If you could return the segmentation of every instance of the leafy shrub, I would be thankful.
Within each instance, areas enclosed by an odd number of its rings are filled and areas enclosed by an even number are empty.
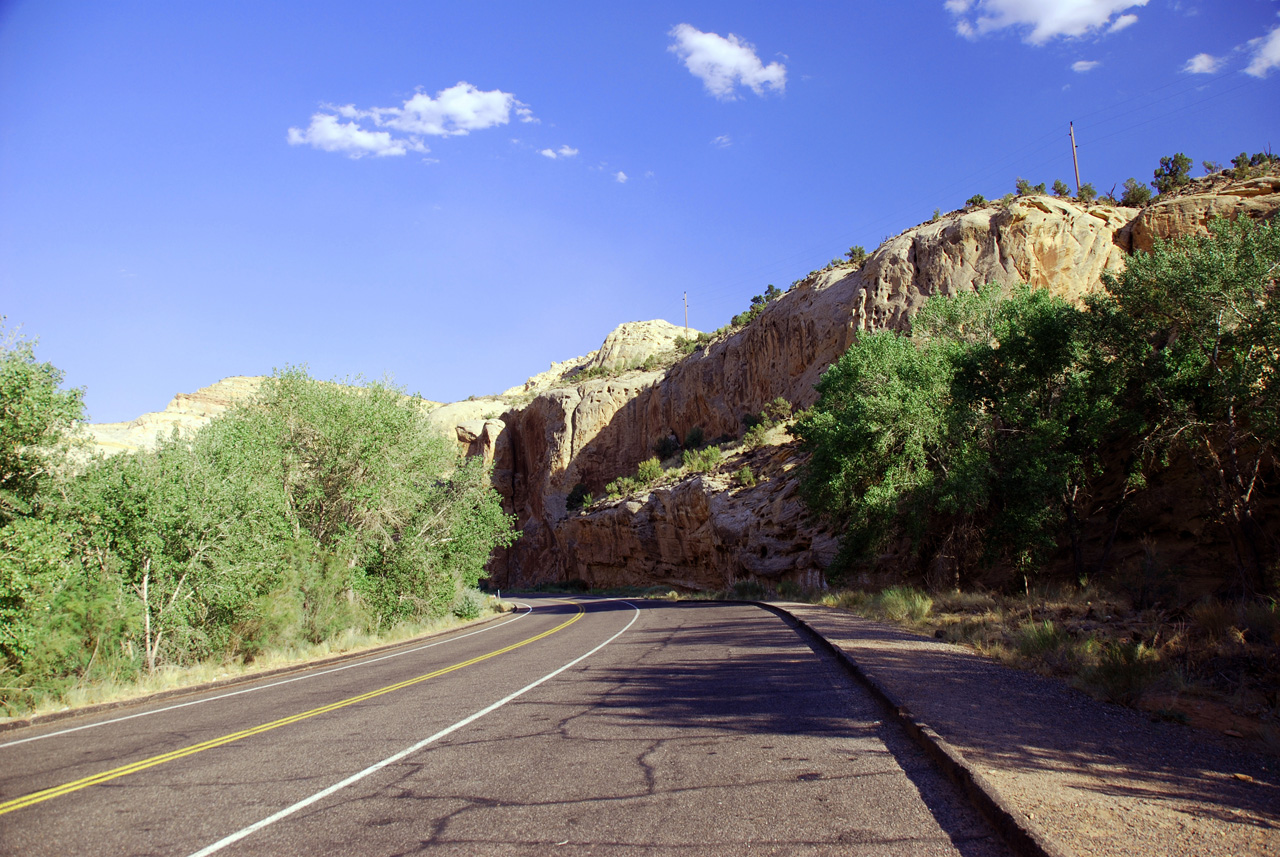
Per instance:
[[[1151,198],[1151,189],[1134,178],[1131,177],[1124,182],[1124,192],[1119,201],[1121,206],[1140,208],[1148,204]]]
[[[1235,179],[1244,179],[1263,174],[1267,168],[1276,163],[1280,162],[1280,156],[1265,152],[1256,153],[1251,156],[1244,152],[1231,160],[1233,167],[1232,174]]]
[[[986,198],[980,194],[975,194],[965,201],[965,208],[973,208],[985,206],[987,202]]]
[[[748,450],[754,450],[766,444],[768,439],[769,427],[765,422],[758,422],[746,431],[743,437],[743,446]]]
[[[1191,159],[1182,152],[1174,155],[1161,158],[1160,165],[1154,172],[1152,184],[1160,195],[1171,192],[1190,183],[1190,171],[1192,164]]]
[[[791,403],[783,397],[779,396],[767,404],[762,411],[762,416],[765,421],[771,424],[776,425],[786,421],[791,417],[793,409]]]
[[[684,356],[703,349],[707,343],[711,341],[713,335],[703,332],[699,332],[694,338],[690,339],[683,337],[677,336],[674,341],[674,348]]]
[[[705,435],[702,426],[693,426],[686,434],[683,445],[686,450],[695,450],[701,448],[705,442]]]
[[[606,496],[612,499],[616,499],[639,490],[643,487],[637,480],[629,477],[620,477],[606,484],[605,488]]]
[[[461,619],[468,620],[479,618],[484,611],[487,599],[484,594],[475,588],[467,587],[460,591],[453,605],[453,614]]]
[[[1046,185],[1042,183],[1033,186],[1029,181],[1022,178],[1018,178],[1015,184],[1017,196],[1036,195],[1046,195]]]
[[[1070,187],[1063,181],[1059,179],[1056,179],[1053,184],[1052,189],[1055,196],[1060,198],[1071,197]]]
[[[1097,198],[1097,192],[1093,185],[1089,183],[1084,183],[1080,188],[1076,198],[1082,203],[1089,203]]]
[[[748,465],[745,465],[735,473],[735,478],[739,485],[746,487],[752,487],[757,484],[757,480],[751,469]]]
[[[663,474],[661,463],[658,458],[654,457],[641,462],[638,467],[636,475],[636,480],[646,485],[652,484],[661,478]]]
[[[1210,175],[1222,172],[1223,168],[1221,163],[1216,161],[1205,160],[1201,162],[1205,175]]]
[[[763,312],[769,302],[779,297],[783,294],[782,290],[776,288],[773,284],[769,284],[763,294],[752,296],[751,305],[748,310],[733,317],[729,328],[742,328],[751,322]]]
[[[701,450],[685,449],[682,458],[682,463],[686,471],[693,473],[704,472],[712,470],[720,463],[723,457],[722,451],[716,446],[710,446]]]
[[[865,260],[867,256],[867,252],[862,245],[854,245],[845,254],[846,258],[855,265],[861,265]]]
[[[8,646],[9,616],[0,614],[6,673],[0,707],[66,686],[215,658],[253,658],[266,647],[321,642],[340,634],[379,630],[403,621],[448,615],[462,589],[476,587],[493,548],[511,544],[515,535],[480,459],[458,460],[453,443],[434,431],[416,400],[383,383],[317,382],[300,369],[284,369],[265,381],[256,399],[222,414],[193,435],[164,439],[154,450],[89,462],[77,472],[59,471],[59,501],[0,529],[0,609],[21,598],[27,616],[38,620],[39,648]]]

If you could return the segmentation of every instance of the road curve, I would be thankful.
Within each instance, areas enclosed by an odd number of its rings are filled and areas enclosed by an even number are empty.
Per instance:
[[[1007,852],[969,806],[827,655],[815,650],[780,618],[756,607],[708,602],[654,602],[542,596],[522,599],[527,606],[511,619],[335,667],[5,733],[0,740],[0,853],[18,855],[352,855],[585,853],[997,855]]]

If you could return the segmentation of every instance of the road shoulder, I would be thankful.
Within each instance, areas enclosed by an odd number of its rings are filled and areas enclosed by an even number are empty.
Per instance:
[[[886,705],[1020,854],[1108,857],[1135,854],[1272,855],[1280,852],[1280,772],[1277,760],[1233,748],[1212,736],[1172,724],[1154,723],[1143,713],[1099,702],[1059,681],[1006,667],[962,647],[926,638],[834,608],[799,603],[770,603],[761,605],[792,619],[818,636]]]

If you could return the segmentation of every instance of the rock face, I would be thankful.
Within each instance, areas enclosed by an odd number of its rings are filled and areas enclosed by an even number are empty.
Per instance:
[[[796,465],[794,443],[781,447],[771,447],[731,463],[735,468],[746,462],[761,478],[753,487],[738,487],[731,477],[700,475],[640,496],[598,505],[589,514],[567,518],[556,530],[557,546],[566,558],[562,572],[565,579],[579,579],[594,587],[666,585],[692,590],[727,589],[740,579],[759,579],[775,585],[785,580],[812,589],[822,584],[822,571],[838,549],[837,537],[810,519],[796,492],[796,482],[790,472]]]
[[[586,536],[598,515],[568,517],[564,501],[576,484],[599,497],[608,481],[634,472],[660,438],[701,427],[707,438],[741,435],[744,415],[753,415],[778,396],[804,408],[816,399],[815,382],[861,331],[905,327],[911,314],[932,294],[954,294],[990,282],[1008,286],[1027,281],[1074,299],[1097,287],[1101,272],[1122,267],[1129,233],[1122,231],[1137,211],[1032,196],[1001,207],[958,213],[908,231],[884,243],[860,268],[841,266],[815,273],[772,303],[753,323],[693,354],[663,372],[642,372],[545,391],[526,406],[503,415],[512,463],[508,503],[525,535],[490,567],[495,579],[513,585],[578,576],[599,580],[605,568],[617,568],[620,554],[599,558],[605,539]],[[726,516],[716,504],[732,498],[705,479],[702,487],[651,496],[634,510],[621,505],[599,515],[600,525],[622,538],[618,517],[633,513],[644,519],[678,509],[718,533],[718,551],[741,558],[758,549],[744,531],[706,523]],[[609,572],[617,579],[642,576],[642,567],[671,579],[752,572],[749,564],[723,560],[700,572],[707,561],[705,540],[685,541],[691,553],[681,561],[671,539],[637,537],[628,539],[630,571]],[[705,514],[695,497],[707,496]]]
[[[589,370],[597,368],[620,369],[641,365],[649,358],[673,349],[677,338],[682,337],[689,339],[695,338],[699,331],[674,325],[664,320],[646,321],[625,323],[614,329],[606,338],[601,348],[587,360],[584,368]]]
[[[252,398],[260,390],[263,378],[251,376],[232,376],[190,394],[178,393],[163,411],[145,414],[130,422],[89,424],[83,427],[89,436],[94,449],[107,455],[155,448],[159,437],[168,437],[176,428],[180,433],[193,432],[234,405]]]
[[[1272,175],[1242,180],[1199,182],[1188,192],[1167,199],[1159,198],[1139,214],[1132,224],[1132,242],[1134,249],[1150,252],[1156,239],[1167,240],[1175,236],[1191,234],[1208,234],[1207,224],[1216,217],[1234,218],[1241,215],[1257,218],[1271,215],[1280,207],[1280,176]]]

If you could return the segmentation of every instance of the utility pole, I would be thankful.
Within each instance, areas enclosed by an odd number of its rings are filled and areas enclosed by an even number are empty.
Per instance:
[[[1073,163],[1075,171],[1075,180],[1077,191],[1077,196],[1079,196],[1080,190],[1080,182],[1077,151],[1077,146],[1075,140],[1073,122],[1069,122],[1069,135],[1071,140],[1071,144],[1073,157]]]
[[[688,307],[687,290],[684,294],[684,316],[685,338],[688,339]]]

